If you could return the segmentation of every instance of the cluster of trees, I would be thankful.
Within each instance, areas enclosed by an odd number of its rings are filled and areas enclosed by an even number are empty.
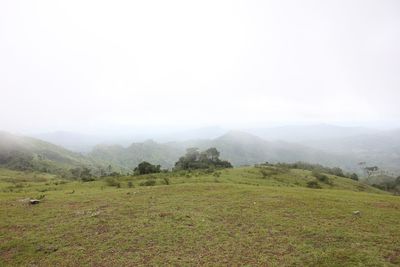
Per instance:
[[[232,164],[227,161],[219,159],[220,153],[216,148],[213,147],[201,152],[198,148],[191,148],[187,149],[186,154],[180,158],[175,164],[175,170],[181,170],[202,169],[209,169],[228,168],[232,168]]]
[[[82,179],[82,181],[91,181],[95,180],[95,178],[92,174],[90,169],[86,167],[77,167],[69,170],[73,178],[78,179]]]
[[[148,162],[144,161],[143,161],[134,169],[134,173],[137,174],[141,175],[146,174],[156,173],[160,173],[161,171],[161,166],[159,165],[154,165]]]

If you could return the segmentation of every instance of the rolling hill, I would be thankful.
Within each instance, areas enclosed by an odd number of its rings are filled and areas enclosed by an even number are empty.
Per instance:
[[[66,181],[47,174],[31,174],[0,169],[0,231],[2,238],[0,245],[0,266],[55,266],[60,265],[75,266],[79,265],[96,266],[141,266],[176,265],[195,266],[201,265],[230,266],[244,265],[255,266],[396,266],[400,263],[400,231],[398,223],[399,198],[362,183],[330,175],[331,184],[321,184],[322,189],[307,188],[307,183],[313,180],[311,171],[278,169],[264,176],[259,167],[227,169],[212,173],[206,173],[201,171],[164,173],[140,176],[111,177],[91,182]],[[43,197],[38,205],[29,205],[29,198]],[[144,186],[149,179],[155,180],[155,186]]]
[[[27,170],[37,170],[49,172],[55,172],[61,169],[67,169],[84,165],[89,166],[95,166],[97,163],[81,154],[72,152],[64,148],[41,140],[29,137],[14,135],[4,132],[0,132],[0,166],[7,167],[12,169]]]
[[[397,177],[400,173],[400,131],[396,130],[322,140],[311,140],[305,141],[301,144],[282,141],[269,141],[246,132],[232,131],[213,139],[199,139],[177,142],[159,143],[151,140],[133,143],[128,146],[100,144],[94,147],[90,152],[83,154],[73,152],[61,147],[33,138],[12,135],[4,132],[0,133],[0,163],[4,166],[28,168],[45,169],[70,168],[76,166],[103,166],[113,165],[115,170],[126,172],[130,171],[143,161],[148,161],[154,164],[159,164],[164,168],[172,168],[177,160],[184,154],[186,149],[192,147],[197,147],[203,150],[214,146],[221,152],[221,158],[228,160],[235,166],[251,165],[264,162],[292,162],[301,161],[320,164],[330,167],[338,166],[347,171],[362,173],[358,162],[365,162],[371,166],[375,165],[384,170],[388,171],[389,176]]]

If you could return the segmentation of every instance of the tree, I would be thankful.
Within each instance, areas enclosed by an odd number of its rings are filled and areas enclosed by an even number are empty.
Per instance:
[[[134,169],[135,173],[139,174],[140,175],[144,174],[159,173],[161,172],[161,166],[159,165],[154,165],[148,162],[144,161],[143,161]]]
[[[85,167],[83,167],[83,169],[81,171],[80,176],[83,181],[91,181],[95,180],[92,174],[91,175],[91,170],[89,168]]]
[[[337,167],[335,167],[331,169],[331,174],[341,177],[345,177],[345,174],[344,174],[342,169]]]
[[[184,156],[188,159],[187,160],[191,161],[195,161],[199,159],[200,156],[199,149],[194,147],[192,148],[188,148],[186,151],[186,155]]]
[[[355,173],[354,173],[350,175],[350,179],[357,181],[359,180],[359,178],[357,174]]]
[[[81,176],[81,168],[77,167],[77,168],[70,169],[71,174],[74,178],[79,179]]]
[[[374,167],[365,167],[364,170],[366,173],[369,178],[372,174],[373,174],[378,171],[379,168],[376,166],[372,166]]]
[[[220,153],[215,147],[214,147],[207,149],[205,152],[206,155],[208,159],[210,159],[212,161],[217,161],[219,159]]]

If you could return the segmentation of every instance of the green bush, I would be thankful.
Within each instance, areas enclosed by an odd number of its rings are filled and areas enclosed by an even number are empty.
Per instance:
[[[97,180],[95,178],[95,177],[83,177],[81,178],[82,182],[89,182]]]
[[[105,181],[108,186],[114,186],[120,188],[121,186],[120,182],[113,178],[110,177],[105,180]]]
[[[161,166],[159,165],[154,165],[148,162],[144,161],[143,161],[134,169],[134,173],[141,175],[146,174],[156,173],[160,173],[161,171]]]
[[[165,185],[169,185],[170,183],[170,179],[167,177],[165,177],[163,178],[164,182]]]
[[[329,183],[329,177],[327,175],[320,173],[316,171],[314,171],[312,172],[312,176],[313,176],[319,181],[325,183]]]
[[[317,181],[313,180],[315,181],[310,181],[307,183],[307,187],[311,188],[318,189],[322,188],[318,182],[319,181]]]
[[[357,181],[359,180],[358,175],[355,173],[354,173],[350,175],[350,179]]]
[[[128,187],[130,188],[134,187],[133,182],[132,181],[128,181]]]

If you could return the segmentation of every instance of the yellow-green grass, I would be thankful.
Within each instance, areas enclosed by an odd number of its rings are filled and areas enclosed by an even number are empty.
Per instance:
[[[306,187],[307,182],[313,180],[310,172],[299,170],[287,170],[263,177],[258,168],[240,168],[220,171],[216,174],[190,173],[154,174],[157,186],[138,186],[150,176],[124,177],[114,178],[121,183],[121,188],[108,186],[104,180],[92,182],[62,182],[52,175],[32,174],[0,170],[0,266],[82,266],[118,266],[159,265],[190,266],[194,265],[227,266],[395,266],[400,264],[400,198],[348,179],[330,176],[333,185],[321,184],[324,189],[310,189]],[[45,195],[40,205],[27,204],[27,198],[34,198]],[[12,178],[26,178],[15,183]],[[165,177],[169,178],[170,185],[165,185]],[[352,214],[356,210],[361,211],[360,216]],[[130,180],[134,187],[127,187]]]

